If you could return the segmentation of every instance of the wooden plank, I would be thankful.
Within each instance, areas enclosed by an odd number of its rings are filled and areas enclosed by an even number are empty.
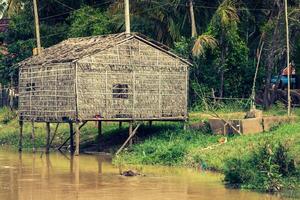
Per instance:
[[[71,121],[69,124],[70,134],[69,139],[66,141],[70,140],[70,150],[71,154],[73,154],[75,149],[74,148],[74,138],[73,137],[74,133],[73,124]],[[64,145],[63,143],[62,147]]]
[[[50,122],[46,122],[46,149],[45,153],[48,154],[49,154],[50,146],[50,135],[51,134],[50,130],[51,132],[50,127]]]
[[[127,144],[137,132],[137,131],[141,124],[138,124],[136,128],[132,131],[132,133],[120,148],[116,153],[117,156],[124,148]]]
[[[102,122],[100,121],[97,122],[98,127],[98,131],[97,144],[97,149],[99,153],[100,151],[101,144],[100,146],[100,144],[102,136]]]
[[[35,132],[34,121],[33,119],[31,125],[32,123],[32,130],[31,135],[32,139],[33,151],[34,154],[36,152],[35,143]]]
[[[79,156],[80,150],[80,134],[79,123],[77,120],[75,127],[76,132],[75,133],[75,141],[76,145],[75,152],[75,156]]]
[[[18,149],[20,153],[22,151],[22,147],[23,135],[23,128],[24,122],[20,120],[19,123],[19,149]]]
[[[133,144],[131,135],[133,134],[133,122],[131,122],[133,121],[129,122],[129,136],[131,139],[129,141],[129,146],[133,146],[131,145]]]

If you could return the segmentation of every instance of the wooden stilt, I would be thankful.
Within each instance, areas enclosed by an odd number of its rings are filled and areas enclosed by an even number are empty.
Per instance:
[[[24,122],[20,120],[19,123],[20,128],[19,137],[19,152],[23,151],[22,150],[22,146],[23,136],[23,126]]]
[[[124,149],[127,144],[137,132],[137,131],[141,124],[138,124],[134,130],[133,129],[132,133],[127,139],[124,143],[116,153],[117,156],[123,149]]]
[[[149,126],[152,127],[152,125],[153,121],[149,121]]]
[[[97,140],[98,138],[97,145],[97,149],[99,153],[100,151],[100,144],[102,136],[102,122],[100,121],[98,121],[98,136]]]
[[[74,142],[73,133],[74,135],[73,123],[71,122],[69,123],[70,133],[70,151],[72,155],[74,152]]]
[[[131,122],[133,121],[129,122],[129,138],[132,134],[133,130],[133,122]],[[129,141],[129,146],[132,146],[133,141],[132,143],[132,137]]]
[[[75,140],[77,141],[75,141],[76,143],[75,156],[79,156],[80,146],[79,147],[80,143],[80,135],[79,122],[76,122],[76,131],[75,135],[76,133],[75,138],[76,136]]]
[[[45,153],[48,154],[49,154],[50,146],[50,133],[51,135],[50,130],[51,132],[50,127],[50,122],[46,122],[46,135],[47,133],[46,142],[46,149]]]
[[[34,120],[32,120],[32,131],[31,135],[32,139],[33,151],[34,154],[36,152],[35,143],[35,131],[34,124]]]
[[[122,127],[122,121],[120,121],[119,124],[119,129],[123,128]]]
[[[61,149],[65,144],[66,146],[66,143],[71,139],[70,135],[64,142],[63,144],[59,146],[58,150],[62,150]],[[85,125],[88,121],[84,121],[79,127],[79,130]],[[74,136],[74,129],[73,131],[73,138]]]

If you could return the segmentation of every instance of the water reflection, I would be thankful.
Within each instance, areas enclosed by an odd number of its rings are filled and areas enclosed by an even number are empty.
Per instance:
[[[75,200],[83,200],[106,199],[113,200],[117,199],[124,200],[145,200],[156,199],[163,200],[178,199],[182,200],[211,199],[254,199],[280,199],[274,196],[236,190],[229,190],[224,188],[220,181],[220,176],[207,173],[205,174],[185,169],[158,167],[144,167],[143,172],[148,176],[144,177],[121,177],[117,168],[114,168],[111,164],[110,158],[103,156],[88,156],[72,157],[68,155],[53,154],[40,156],[39,154],[22,154],[0,151],[0,200],[66,200],[70,199]]]

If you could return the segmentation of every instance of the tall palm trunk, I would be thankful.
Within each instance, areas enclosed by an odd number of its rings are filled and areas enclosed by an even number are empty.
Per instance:
[[[220,37],[221,53],[221,59],[220,76],[220,80],[219,93],[219,97],[222,98],[224,94],[224,74],[225,62],[226,62],[225,58],[226,48],[224,40],[224,31],[222,28],[221,39]]]
[[[194,10],[193,4],[193,0],[189,0],[189,9],[191,21],[191,29],[192,37],[196,37],[197,36],[197,32],[195,19]]]

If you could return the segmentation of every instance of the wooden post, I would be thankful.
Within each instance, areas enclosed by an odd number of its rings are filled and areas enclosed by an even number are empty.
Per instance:
[[[9,105],[12,112],[14,108],[13,109],[14,101],[14,97],[15,93],[13,85],[13,77],[11,74],[10,80],[9,95]]]
[[[98,136],[97,140],[98,138],[97,144],[97,148],[100,153],[100,145],[102,134],[102,122],[100,121],[98,121]]]
[[[35,0],[33,0],[34,13],[35,29],[36,36],[37,50],[38,56],[41,52],[41,47],[40,32],[39,21],[38,10],[37,1]]]
[[[288,82],[288,87],[287,91],[288,95],[288,115],[290,118],[291,112],[291,83],[290,81],[291,77],[291,73],[292,67],[290,64],[290,49],[289,28],[288,11],[288,2],[289,1],[285,0],[285,13],[286,37],[286,43],[287,65],[287,70],[288,76],[287,74]],[[291,66],[291,68],[289,67]]]
[[[46,122],[46,135],[47,133],[46,142],[46,149],[45,153],[48,154],[49,154],[50,146],[50,133],[51,135],[50,130],[51,132],[50,127],[50,122]]]
[[[196,37],[197,35],[196,25],[194,12],[193,1],[194,0],[189,0],[189,7],[191,22],[191,29],[192,37]]]
[[[80,122],[76,121],[76,134],[75,132],[76,139],[75,137],[76,142],[75,140],[76,143],[75,156],[79,156],[80,148],[79,144],[80,146],[80,134],[79,123]]]
[[[23,126],[24,122],[20,120],[19,123],[20,128],[19,137],[19,152],[23,151],[22,150],[22,146],[23,134]]]
[[[129,35],[131,31],[130,28],[130,13],[129,0],[124,0],[125,8],[125,22],[126,34],[127,34]]]
[[[152,127],[153,120],[152,122],[150,119],[149,124],[149,126]]]
[[[70,134],[70,151],[72,155],[74,152],[74,139],[73,135],[74,135],[73,123],[71,122],[69,122]]]
[[[122,121],[120,121],[119,124],[119,129],[123,128],[122,127]]]
[[[129,123],[129,136],[131,136],[133,131],[133,123],[131,120]],[[131,147],[133,142],[132,141],[132,137],[129,142],[129,144]]]
[[[33,151],[34,154],[36,152],[35,143],[35,131],[34,124],[34,120],[32,120],[32,131],[31,135],[32,139]]]

